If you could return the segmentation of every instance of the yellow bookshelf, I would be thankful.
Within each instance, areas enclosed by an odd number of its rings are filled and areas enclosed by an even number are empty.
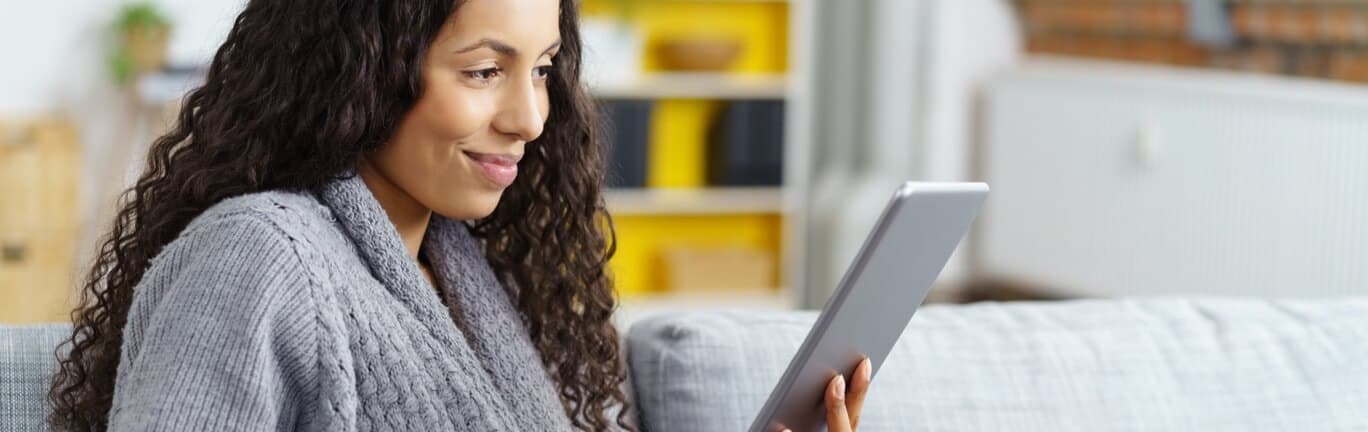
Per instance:
[[[697,36],[725,36],[739,39],[745,47],[737,61],[728,72],[747,74],[781,73],[787,70],[788,54],[788,29],[789,3],[776,1],[690,1],[668,0],[635,0],[629,18],[643,31],[646,50],[643,57],[643,70],[647,72],[659,72],[664,69],[656,46],[662,41],[673,38]],[[585,0],[583,8],[584,15],[611,18],[618,14],[613,0]]]
[[[764,251],[773,256],[772,281],[782,287],[783,213],[781,188],[733,188],[709,187],[706,182],[706,152],[708,126],[727,99],[784,99],[787,95],[789,3],[781,0],[636,0],[628,17],[642,34],[641,79],[627,83],[613,82],[592,90],[598,98],[654,99],[648,134],[647,188],[643,190],[616,190],[608,192],[609,210],[613,215],[618,238],[617,254],[610,264],[619,293],[627,300],[690,293],[666,292],[664,252],[677,247],[738,247]],[[682,72],[666,70],[659,47],[662,41],[689,37],[727,37],[741,41],[742,51],[729,69],[715,72]],[[608,19],[619,16],[612,0],[585,0],[584,14]]]
[[[781,215],[773,213],[749,214],[685,214],[681,215],[625,214],[614,218],[618,236],[618,249],[611,266],[619,292],[625,297],[641,295],[660,294],[665,283],[660,253],[668,248],[681,246],[698,247],[741,246],[776,252],[781,251]],[[778,281],[778,269],[774,268],[772,276]]]

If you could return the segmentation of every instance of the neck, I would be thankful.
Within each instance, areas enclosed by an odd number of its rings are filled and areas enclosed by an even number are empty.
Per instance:
[[[416,260],[432,214],[432,210],[424,206],[378,171],[367,161],[363,161],[359,170],[363,182],[375,197],[398,232],[411,258]]]

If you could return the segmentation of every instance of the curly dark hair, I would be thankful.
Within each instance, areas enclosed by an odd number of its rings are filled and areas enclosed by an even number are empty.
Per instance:
[[[309,190],[357,169],[362,158],[382,145],[422,94],[420,63],[430,44],[462,1],[387,0],[367,1],[303,0],[250,0],[212,60],[204,85],[187,94],[172,130],[152,143],[145,172],[120,198],[120,209],[82,285],[81,304],[73,313],[74,333],[58,352],[62,362],[48,395],[55,408],[49,423],[56,430],[106,430],[125,325],[136,287],[153,258],[199,214],[227,197],[267,190]],[[542,136],[528,143],[519,175],[491,215],[474,223],[471,231],[482,240],[490,263],[505,285],[520,287],[513,298],[576,429],[635,428],[626,420],[630,407],[622,389],[627,373],[619,351],[618,334],[610,319],[617,303],[605,265],[616,249],[616,237],[602,197],[604,166],[596,106],[579,81],[581,48],[576,0],[561,0],[559,23],[562,44],[547,86],[551,109]]]

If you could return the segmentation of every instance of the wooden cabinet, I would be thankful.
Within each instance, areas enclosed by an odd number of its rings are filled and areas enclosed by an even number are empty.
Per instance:
[[[79,156],[74,128],[68,123],[57,119],[20,122],[0,120],[0,323],[29,323],[67,320],[74,290],[75,270],[74,256],[77,226],[77,179]]]

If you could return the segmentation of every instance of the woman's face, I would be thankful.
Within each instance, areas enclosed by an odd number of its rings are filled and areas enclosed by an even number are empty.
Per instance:
[[[469,0],[463,3],[431,45],[422,63],[423,92],[413,109],[402,118],[392,138],[364,162],[393,189],[425,208],[451,219],[470,220],[482,218],[493,212],[503,192],[517,174],[517,161],[524,155],[525,144],[541,135],[549,110],[547,87],[549,73],[560,42],[558,0]]]

